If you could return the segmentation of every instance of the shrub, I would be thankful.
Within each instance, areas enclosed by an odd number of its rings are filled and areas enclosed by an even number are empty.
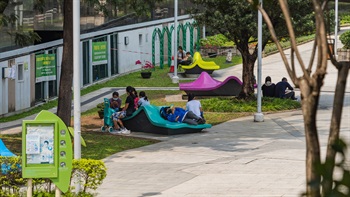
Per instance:
[[[79,175],[81,179],[81,184],[83,184],[83,192],[85,193],[87,189],[91,189],[96,190],[106,176],[107,175],[106,170],[107,170],[103,162],[104,161],[99,160],[87,159],[82,159],[78,160],[74,160],[73,163],[73,174],[74,176]]]
[[[92,196],[94,195],[86,191],[91,190],[96,190],[106,176],[106,168],[102,160],[82,159],[79,160],[73,160],[72,181],[75,176],[79,174],[82,180],[83,188],[82,186],[83,191],[82,191],[77,195],[71,192],[74,188],[71,187],[69,191],[64,196],[74,196],[85,197]],[[0,157],[1,168],[0,179],[0,196],[4,197],[21,196],[20,192],[20,188],[25,186],[27,179],[22,178],[21,157]],[[44,197],[54,196],[54,190],[52,187],[53,185],[50,179],[46,178],[37,178],[33,180],[33,196],[37,196]]]
[[[341,42],[344,46],[343,48],[348,49],[350,49],[350,31],[348,31],[344,32],[343,34],[341,34],[339,38]]]
[[[15,194],[19,192],[20,187],[24,185],[27,181],[22,178],[21,163],[22,162],[21,157],[2,157],[1,155],[0,160],[1,165],[0,182],[0,196],[13,196],[13,194]]]
[[[207,47],[205,48],[215,47],[219,47],[224,46],[226,42],[230,42],[229,41],[226,36],[225,36],[222,34],[218,34],[213,36],[208,36],[205,38],[200,39],[200,43],[201,47]]]
[[[97,106],[96,106],[98,110],[99,111],[103,111],[105,106],[104,107],[104,102],[97,104]]]

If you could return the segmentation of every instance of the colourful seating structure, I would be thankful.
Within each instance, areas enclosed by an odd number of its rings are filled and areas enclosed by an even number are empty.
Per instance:
[[[194,133],[199,132],[206,128],[210,128],[213,126],[210,124],[204,124],[192,125],[185,123],[170,122],[161,117],[160,112],[161,107],[153,105],[148,105],[146,106],[142,106],[130,116],[122,119],[124,126],[133,132],[141,132],[158,134],[165,135],[174,135],[181,134]]]
[[[221,81],[214,79],[207,73],[206,72],[202,72],[198,78],[194,81],[193,82],[181,83],[179,85],[180,90],[185,91],[187,95],[192,92],[195,96],[238,96],[241,91],[243,82],[238,78],[234,76],[230,76],[225,79],[225,80],[221,82]]]
[[[14,154],[9,150],[8,149],[5,145],[1,139],[0,140],[0,156],[11,157],[15,157],[16,155]],[[7,172],[11,171],[11,166],[10,164],[2,163],[1,166],[1,173],[3,174],[7,174]],[[21,167],[19,166],[18,166],[19,168]]]
[[[208,73],[208,74],[212,74],[213,72],[214,71],[220,69],[220,66],[215,63],[216,62],[210,61],[204,61],[201,56],[199,52],[195,52],[193,57],[193,61],[192,64],[188,65],[181,65],[181,67],[185,72],[185,74],[199,74],[203,72],[204,71]]]
[[[9,150],[8,149],[5,145],[1,139],[0,140],[0,156],[9,156],[7,157],[17,156],[14,154]]]

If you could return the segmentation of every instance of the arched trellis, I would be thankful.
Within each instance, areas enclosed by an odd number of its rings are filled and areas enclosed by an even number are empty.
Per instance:
[[[168,42],[168,67],[172,66],[169,64],[172,60],[172,34],[174,30],[174,25],[171,25],[170,30],[167,26],[163,27],[162,31],[158,28],[157,28],[153,31],[152,38],[152,62],[154,66],[155,64],[155,39],[157,35],[158,34],[160,42],[160,68],[163,68],[164,64],[164,43],[165,35],[167,35]],[[197,24],[195,20],[192,24],[188,22],[187,21],[185,25],[179,23],[177,30],[177,34],[179,39],[180,32],[180,30],[182,30],[183,36],[183,48],[186,52],[187,34],[187,28],[189,29],[190,33],[190,52],[193,56],[194,50],[193,44],[194,36],[194,30],[197,29],[196,49],[198,52],[200,48],[199,43],[201,33],[199,28],[200,28]],[[177,46],[178,48],[180,42],[177,38]]]
[[[185,47],[185,49],[183,50],[187,51],[186,47],[187,45],[187,28],[189,29],[190,33],[190,52],[192,56],[193,54],[193,28],[190,22],[186,22],[186,23],[183,27],[183,44]]]
[[[171,53],[172,55],[172,33],[174,29],[174,28],[173,24],[170,28],[170,31],[169,28],[167,26],[163,28],[162,35],[163,33],[163,39],[165,39],[165,33],[167,34],[168,42],[168,65],[170,68],[169,62],[173,61],[171,60],[172,56]],[[161,66],[162,69],[163,67],[163,65],[159,65]]]
[[[164,63],[164,53],[163,55],[164,44],[163,35],[160,29],[158,28],[157,28],[153,31],[152,38],[152,64],[155,65],[155,39],[157,35],[158,34],[160,42],[160,65],[163,65]]]
[[[180,33],[180,29],[183,33],[183,28],[184,28],[183,24],[179,24],[177,30],[177,36],[178,40],[177,38],[177,44],[176,49],[180,46],[179,42],[180,44],[180,38],[179,40],[180,36],[179,37]],[[186,50],[186,46],[183,46],[182,44],[183,50]]]
[[[192,36],[193,38],[194,30],[195,29],[197,29],[197,34],[196,47],[196,51],[199,51],[200,49],[200,45],[199,40],[200,42],[201,32],[200,27],[196,21],[195,20],[192,24],[192,28],[191,33],[192,31]],[[193,45],[191,48],[192,48],[191,54],[194,54],[192,53],[193,51],[193,47],[194,49]],[[193,43],[192,41],[191,44]]]

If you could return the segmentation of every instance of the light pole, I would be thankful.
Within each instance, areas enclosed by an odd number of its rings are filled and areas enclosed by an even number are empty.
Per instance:
[[[261,90],[262,66],[262,55],[261,57],[262,51],[262,15],[260,11],[258,11],[258,60],[257,75],[258,73],[257,82],[258,83],[257,90],[257,113],[254,114],[254,121],[257,122],[263,122],[264,120],[264,116],[261,110],[261,100],[262,94]],[[262,0],[259,0],[259,3],[262,8]]]
[[[336,60],[337,58],[337,48],[338,32],[338,24],[339,26],[338,21],[338,0],[335,0],[335,29],[334,33],[335,31],[334,38],[334,49],[333,49]]]
[[[178,0],[174,0],[174,46],[173,44],[174,48],[174,76],[172,78],[172,83],[178,83],[179,81],[179,77],[177,75],[177,38],[177,26],[178,20],[177,22],[178,10]]]
[[[74,0],[73,3],[73,58],[73,76],[74,104],[74,159],[80,159],[81,157],[81,139],[80,141],[81,133],[81,104],[80,100],[81,95],[80,94],[80,61],[80,1],[78,0]],[[75,186],[76,186],[76,192],[80,192],[80,185],[78,180]]]

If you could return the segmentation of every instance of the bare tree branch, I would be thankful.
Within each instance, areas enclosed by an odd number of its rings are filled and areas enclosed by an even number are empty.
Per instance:
[[[305,66],[305,65],[300,55],[299,50],[298,50],[293,27],[291,20],[291,17],[289,13],[289,7],[288,9],[287,1],[283,0],[279,0],[280,4],[280,6],[285,17],[285,19],[287,27],[290,37],[291,47],[295,52],[295,54],[297,58],[306,79],[309,80],[310,80],[309,74],[306,69]],[[298,84],[296,76],[294,79],[292,77],[294,84]],[[295,68],[294,71],[294,76],[296,75],[295,72]],[[293,68],[295,67],[293,66],[292,66]]]

